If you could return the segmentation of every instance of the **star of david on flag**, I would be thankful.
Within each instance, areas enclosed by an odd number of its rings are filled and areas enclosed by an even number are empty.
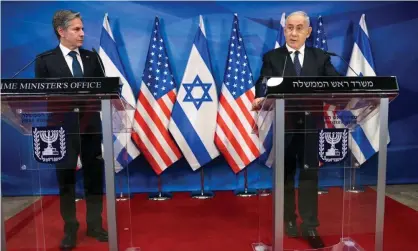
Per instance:
[[[204,83],[201,81],[199,76],[197,75],[192,84],[184,83],[183,86],[186,92],[186,95],[183,101],[186,102],[192,102],[196,107],[196,109],[199,109],[203,102],[208,101],[206,102],[210,102],[213,100],[210,96],[209,91],[212,85],[211,83]]]
[[[212,72],[209,54],[208,43],[206,36],[204,24],[202,16],[200,16],[199,26],[193,43],[180,88],[177,97],[177,101],[174,106],[170,123],[169,129],[190,166],[195,171],[218,156],[219,152],[214,142],[216,123],[216,119],[218,108],[218,96],[216,87]]]

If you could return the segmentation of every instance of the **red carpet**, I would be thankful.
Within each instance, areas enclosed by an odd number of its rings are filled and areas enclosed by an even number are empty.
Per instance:
[[[148,201],[146,195],[136,195],[129,201],[117,202],[119,241],[119,250],[123,251],[129,247],[140,247],[142,251],[252,251],[251,244],[261,241],[271,245],[271,223],[272,215],[271,196],[244,198],[234,196],[232,192],[217,192],[212,200],[192,200],[189,193],[175,193],[173,199],[168,201]],[[333,188],[328,194],[320,196],[319,207],[321,225],[318,230],[328,246],[337,243],[343,232],[351,237],[366,250],[374,250],[374,238],[376,193],[371,188],[360,194],[345,194],[345,199],[340,188]],[[62,222],[59,212],[59,201],[57,196],[47,196],[18,214],[6,222],[7,241],[8,251],[30,251],[41,250],[56,251],[62,236]],[[386,205],[384,243],[385,251],[401,251],[418,250],[418,212],[411,209],[387,197]],[[85,205],[83,200],[77,204],[80,227],[77,251],[97,251],[108,250],[107,245],[85,236]],[[310,248],[303,240],[285,238],[285,248],[294,249]]]

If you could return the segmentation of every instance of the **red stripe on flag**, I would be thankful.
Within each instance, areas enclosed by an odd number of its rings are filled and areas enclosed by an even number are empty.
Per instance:
[[[218,148],[225,158],[227,162],[235,173],[237,173],[241,170],[234,160],[232,156],[230,155],[228,150],[225,146],[222,141],[218,136],[219,135],[215,134],[215,143],[218,147]]]
[[[153,169],[157,174],[158,175],[162,173],[162,169],[161,169],[156,161],[145,145],[142,141],[139,136],[136,132],[132,132],[131,135],[131,137],[132,139],[144,155],[147,160]]]
[[[252,89],[254,88],[252,88],[248,90],[245,94],[251,103],[255,98],[254,90],[253,92]]]
[[[171,113],[169,109],[166,105],[163,99],[161,98],[157,100],[157,102],[164,114],[167,119],[169,120],[170,118]]]
[[[238,98],[236,101],[242,113],[250,125],[252,129],[254,127],[255,121],[252,115],[250,114],[249,109],[243,102],[241,98]]]
[[[223,95],[222,95],[220,99],[220,103],[237,128],[244,140],[254,156],[258,157],[259,156],[259,152],[257,147],[254,143],[249,135],[250,132],[247,131],[242,124],[234,110],[232,108],[226,100]]]
[[[172,103],[174,104],[176,100],[176,94],[174,90],[172,91],[171,91],[168,93],[167,94]]]
[[[145,110],[149,115],[158,129],[161,133],[165,141],[167,142],[171,149],[178,158],[180,158],[181,154],[179,150],[171,137],[168,132],[167,126],[163,125],[163,124],[160,118],[153,108],[148,102],[148,100],[143,96],[145,95],[139,95],[139,102],[141,103]],[[161,98],[157,104],[161,101],[163,100]],[[170,116],[170,112],[168,111],[169,112],[168,119]],[[164,103],[164,107],[168,109],[165,105]],[[163,110],[162,106],[159,107]]]
[[[156,150],[160,155],[166,166],[168,166],[173,163],[172,162],[164,149],[161,145],[160,143],[153,133],[149,127],[153,125],[148,125],[139,113],[137,110],[134,117],[135,120],[142,129],[149,140]],[[141,152],[145,150],[146,150],[147,146],[143,145],[143,149],[141,146]]]
[[[221,128],[229,142],[230,142],[234,149],[237,153],[240,158],[244,163],[244,164],[248,164],[250,162],[245,152],[242,148],[240,143],[237,140],[235,136],[228,126],[224,121],[221,116],[218,115],[217,122],[218,126]]]

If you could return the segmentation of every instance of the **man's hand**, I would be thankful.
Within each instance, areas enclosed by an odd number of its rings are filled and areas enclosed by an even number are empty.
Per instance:
[[[252,103],[252,109],[250,110],[259,110],[261,107],[262,102],[266,99],[263,97],[260,98],[255,98]]]

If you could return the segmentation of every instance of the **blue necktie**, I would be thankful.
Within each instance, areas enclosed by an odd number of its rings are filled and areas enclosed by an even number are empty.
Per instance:
[[[73,76],[76,77],[83,77],[83,73],[81,67],[81,66],[77,58],[77,52],[73,51],[70,51],[68,55],[72,57],[73,59],[72,66]]]
[[[301,72],[302,67],[301,66],[298,56],[300,53],[299,51],[295,51],[294,64],[295,69],[297,76],[299,76]]]

